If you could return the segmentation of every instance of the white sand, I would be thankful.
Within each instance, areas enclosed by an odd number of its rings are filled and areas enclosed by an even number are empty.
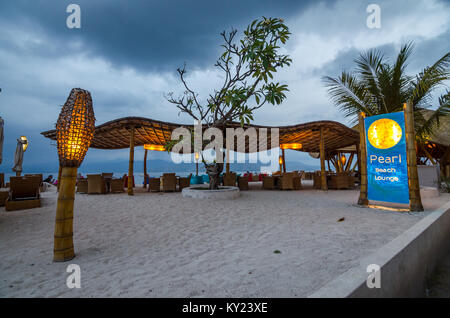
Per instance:
[[[403,213],[355,207],[358,191],[332,191],[324,192],[310,189],[299,191],[247,191],[234,201],[207,202],[181,197],[180,193],[145,193],[139,188],[133,198],[123,194],[93,195],[78,194],[75,203],[74,240],[77,257],[68,263],[52,263],[54,218],[56,209],[56,192],[43,192],[43,208],[9,213],[0,208],[0,296],[5,297],[89,297],[93,296],[180,297],[284,297],[307,296],[354,265],[361,259],[391,240],[420,220],[426,213]],[[66,268],[70,262],[81,266],[81,289],[69,289],[66,285]],[[449,199],[448,195],[424,204],[427,210],[435,209]],[[336,222],[340,217],[346,217],[344,222]],[[280,250],[282,254],[275,254],[274,250]]]

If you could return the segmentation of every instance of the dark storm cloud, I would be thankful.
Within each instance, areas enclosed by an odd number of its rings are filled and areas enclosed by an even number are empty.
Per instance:
[[[346,119],[331,102],[321,79],[324,75],[337,76],[343,69],[350,70],[354,68],[353,60],[363,49],[378,48],[394,59],[401,43],[413,39],[417,44],[407,70],[412,76],[447,52],[450,33],[448,2],[425,0],[376,1],[382,8],[382,29],[373,31],[366,27],[366,6],[373,1],[340,0],[331,2],[242,0],[238,1],[162,0],[154,1],[59,0],[49,1],[3,0],[0,6],[0,87],[4,89],[0,94],[0,114],[5,120],[4,162],[0,167],[1,172],[10,172],[17,138],[25,134],[30,140],[24,163],[24,170],[39,172],[46,166],[57,167],[57,156],[54,143],[43,137],[39,132],[53,128],[61,107],[73,87],[83,87],[91,92],[98,124],[123,116],[141,116],[173,122],[188,122],[190,118],[177,115],[177,111],[162,95],[170,91],[181,94],[182,88],[174,70],[184,62],[188,63],[189,81],[203,98],[214,88],[220,78],[212,66],[221,49],[220,31],[234,27],[241,31],[251,21],[262,16],[283,17],[293,34],[285,50],[294,59],[291,67],[278,72],[279,80],[289,85],[290,91],[285,102],[280,107],[267,107],[255,114],[255,122],[270,125],[286,125],[315,120],[330,119],[346,123]],[[88,152],[84,165],[94,162],[128,158],[127,150],[106,152],[93,149]],[[82,28],[78,30],[66,28],[66,6],[71,3],[80,4],[82,12]],[[136,158],[141,158],[142,147],[136,147]]]
[[[67,54],[74,49],[69,46],[70,42],[82,41],[83,45],[80,49],[87,51],[91,54],[101,56],[120,66],[128,66],[142,70],[159,70],[174,69],[186,61],[192,66],[197,67],[209,66],[214,63],[219,48],[220,34],[224,29],[241,28],[251,21],[264,15],[286,17],[315,1],[286,1],[248,0],[221,1],[187,0],[131,1],[88,0],[68,1],[55,0],[35,1],[7,1],[0,12],[0,19],[12,23],[39,27],[57,43],[58,50],[51,50],[40,47],[34,54]],[[66,24],[66,6],[71,3],[80,4],[82,21],[81,29],[67,29]]]

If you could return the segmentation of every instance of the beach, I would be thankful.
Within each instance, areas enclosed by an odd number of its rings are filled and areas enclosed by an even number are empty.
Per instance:
[[[390,211],[357,207],[356,202],[359,194],[358,190],[332,191],[313,190],[309,181],[304,181],[304,189],[299,191],[260,191],[261,183],[252,183],[251,191],[243,191],[237,200],[214,202],[184,198],[179,193],[148,193],[139,187],[135,188],[135,195],[117,194],[98,195],[76,194],[74,213],[74,241],[76,258],[64,263],[53,263],[53,240],[57,194],[54,188],[42,194],[42,208],[10,212],[0,209],[0,297],[306,297],[356,264],[361,260],[415,224],[430,212],[449,200],[449,194],[442,194],[439,198],[424,202],[426,212],[416,213]],[[69,289],[66,285],[68,264],[78,264],[81,270],[81,289]]]

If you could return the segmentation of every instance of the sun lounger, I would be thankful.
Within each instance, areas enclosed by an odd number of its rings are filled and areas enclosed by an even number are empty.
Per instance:
[[[249,190],[249,186],[248,182],[249,177],[239,177],[238,180],[238,186],[241,191],[244,190]]]
[[[280,182],[280,189],[283,190],[293,190],[294,188],[293,184],[294,174],[290,172],[288,173],[284,173],[281,175]]]
[[[119,179],[112,179],[108,182],[110,182],[110,192],[113,193],[119,193],[124,192],[123,181],[120,177]]]
[[[177,182],[175,173],[164,173],[163,176],[163,190],[164,192],[171,191],[175,192],[176,190],[176,186]]]
[[[41,180],[37,177],[10,177],[10,189],[9,193],[8,198],[5,203],[5,210],[8,211],[36,208],[41,206],[39,190]]]
[[[25,174],[25,177],[36,177],[40,179],[40,191],[42,192],[46,191],[45,190],[43,186],[43,174]]]
[[[5,189],[1,190],[0,191],[0,206],[4,206],[9,194],[9,191]]]
[[[105,194],[107,189],[106,188],[106,184],[104,178],[99,174],[94,174],[90,175],[87,175],[88,185],[88,194]]]
[[[155,178],[151,177],[147,180],[149,181],[149,185],[148,192],[153,192],[151,191],[159,192],[160,190],[160,178]]]
[[[77,179],[77,185],[76,192],[79,193],[88,193],[88,180],[84,178],[81,178]]]

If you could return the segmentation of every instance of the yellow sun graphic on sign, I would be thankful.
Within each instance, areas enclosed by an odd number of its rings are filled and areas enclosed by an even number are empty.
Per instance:
[[[371,145],[376,148],[381,149],[387,149],[392,147],[396,145],[400,140],[402,136],[402,130],[398,123],[393,120],[384,118],[377,120],[371,124],[368,130],[368,139]]]

